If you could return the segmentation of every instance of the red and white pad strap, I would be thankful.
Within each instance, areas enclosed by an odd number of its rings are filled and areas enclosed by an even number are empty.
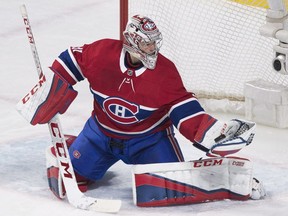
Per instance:
[[[196,203],[217,200],[229,199],[238,200],[246,200],[251,197],[252,189],[252,175],[253,171],[252,164],[248,159],[238,158],[213,158],[186,162],[164,163],[141,165],[133,165],[133,197],[135,205],[143,207],[162,206]]]

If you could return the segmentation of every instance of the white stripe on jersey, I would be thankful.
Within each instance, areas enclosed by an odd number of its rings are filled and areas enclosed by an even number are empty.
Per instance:
[[[75,82],[79,82],[72,72],[71,71],[62,60],[58,57],[56,60],[57,61],[58,61],[61,66],[66,70],[64,71],[68,71],[67,72],[70,76],[70,77],[74,79]]]
[[[176,108],[182,105],[192,101],[199,101],[195,98],[190,98],[188,99],[187,99],[176,104],[171,107],[168,113],[169,117],[171,113],[171,112]]]
[[[204,111],[200,111],[202,112],[198,112],[192,115],[186,117],[180,120],[177,126],[176,127],[179,131],[182,123],[183,122],[189,119],[194,118],[194,117],[199,115],[207,113]]]
[[[80,49],[75,49],[75,47],[71,47],[71,49],[68,49],[68,52],[70,57],[73,62],[73,63],[78,70],[82,77],[85,78],[85,77],[82,72],[82,71],[75,58],[71,50],[72,49],[74,50],[72,51],[77,51],[82,53],[82,47],[80,51],[78,50]]]

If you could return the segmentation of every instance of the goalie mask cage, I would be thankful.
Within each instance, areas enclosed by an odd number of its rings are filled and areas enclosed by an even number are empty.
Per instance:
[[[122,38],[122,33],[125,28],[128,18],[136,14],[139,14],[147,16],[154,20],[163,35],[163,43],[160,52],[173,61],[176,65],[182,77],[185,87],[196,94],[198,98],[221,99],[229,99],[229,101],[244,101],[244,83],[251,80],[260,79],[274,83],[288,86],[288,76],[282,75],[273,71],[272,66],[272,59],[274,58],[273,45],[279,44],[276,40],[271,38],[266,38],[260,35],[259,28],[266,23],[266,10],[269,4],[264,0],[120,0],[120,38]]]

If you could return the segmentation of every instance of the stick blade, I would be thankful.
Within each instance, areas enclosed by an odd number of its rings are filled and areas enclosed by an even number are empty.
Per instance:
[[[116,213],[120,210],[122,202],[120,201],[122,200],[113,200],[101,199],[97,199],[90,207],[89,205],[89,210],[92,211],[100,212],[111,213]]]
[[[76,208],[90,211],[108,213],[117,213],[120,209],[122,203],[121,200],[107,199],[100,199],[92,197],[87,196],[83,194],[80,192],[78,195],[67,197],[70,204],[76,207]]]

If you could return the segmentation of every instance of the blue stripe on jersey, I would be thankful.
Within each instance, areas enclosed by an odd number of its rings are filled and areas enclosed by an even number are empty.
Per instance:
[[[179,124],[181,120],[189,116],[192,116],[200,112],[203,112],[204,110],[196,99],[192,98],[194,99],[190,99],[175,105],[171,108],[169,116],[174,125],[178,128],[178,124]]]
[[[81,74],[80,72],[75,65],[67,49],[66,51],[62,52],[59,57],[63,62],[69,69],[71,71],[78,81],[80,81],[84,80],[84,78]]]

